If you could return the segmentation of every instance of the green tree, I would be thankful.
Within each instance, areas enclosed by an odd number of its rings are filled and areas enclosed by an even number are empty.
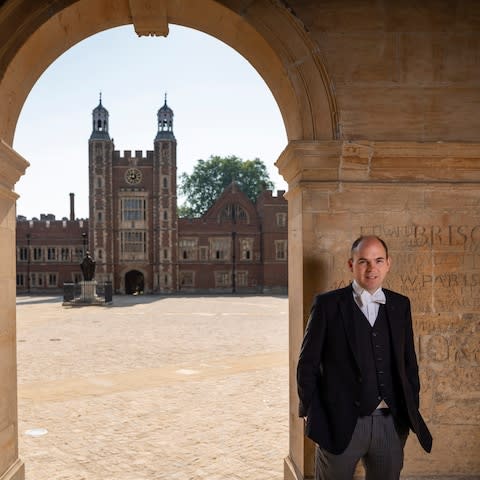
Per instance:
[[[235,156],[222,157],[218,156],[211,156],[208,160],[199,159],[191,175],[182,172],[180,179],[179,191],[186,197],[186,202],[178,208],[179,217],[199,217],[207,211],[227,186],[235,180],[243,192],[254,202],[263,189],[273,189],[274,185],[270,179],[265,164],[258,158],[251,160],[244,160]]]

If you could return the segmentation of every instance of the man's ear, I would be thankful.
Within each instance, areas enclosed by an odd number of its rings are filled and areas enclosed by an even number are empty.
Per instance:
[[[353,260],[351,258],[348,260],[348,264],[350,271],[353,271]]]

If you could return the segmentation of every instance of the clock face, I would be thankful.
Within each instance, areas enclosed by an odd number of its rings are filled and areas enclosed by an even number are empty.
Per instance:
[[[139,169],[135,168],[129,168],[125,173],[125,181],[130,184],[134,185],[140,183],[142,180],[142,173]]]

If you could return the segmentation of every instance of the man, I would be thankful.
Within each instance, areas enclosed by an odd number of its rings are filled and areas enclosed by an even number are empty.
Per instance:
[[[298,393],[300,398],[299,415],[305,418],[306,435],[316,443],[316,478],[323,480],[352,480],[357,463],[362,459],[368,480],[398,480],[403,466],[403,449],[410,429],[415,432],[422,446],[427,452],[431,451],[432,437],[418,410],[420,385],[413,336],[410,302],[407,297],[381,287],[392,264],[385,241],[375,236],[359,237],[353,244],[348,264],[354,280],[348,287],[318,295],[314,300],[301,349],[297,372]]]

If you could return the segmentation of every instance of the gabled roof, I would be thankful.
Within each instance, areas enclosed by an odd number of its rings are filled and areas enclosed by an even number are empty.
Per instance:
[[[250,223],[257,220],[258,216],[255,205],[241,189],[239,185],[236,181],[232,181],[231,184],[226,187],[214,203],[201,218],[205,221],[212,220],[217,220],[218,216],[224,208],[230,204],[240,205],[247,213],[251,220]]]

